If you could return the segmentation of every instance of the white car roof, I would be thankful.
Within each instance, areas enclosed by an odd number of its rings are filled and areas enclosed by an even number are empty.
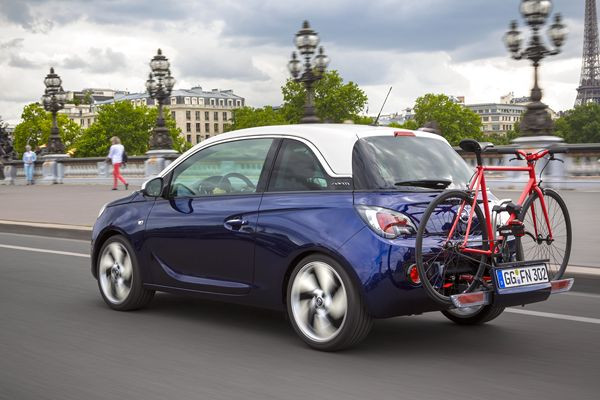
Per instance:
[[[215,144],[239,139],[267,137],[277,137],[297,139],[307,144],[315,153],[329,174],[334,177],[352,177],[352,152],[354,145],[359,138],[378,136],[393,136],[395,131],[411,132],[418,137],[426,137],[440,140],[450,145],[442,136],[424,131],[412,131],[400,128],[378,127],[365,125],[343,124],[299,124],[297,125],[283,125],[258,127],[239,130],[217,135],[196,145],[163,171],[160,175],[163,176],[183,160],[190,154]]]

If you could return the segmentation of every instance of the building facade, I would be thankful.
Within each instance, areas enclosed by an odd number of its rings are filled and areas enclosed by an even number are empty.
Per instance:
[[[529,98],[522,97],[520,98],[515,98],[512,92],[500,98],[500,103],[485,103],[464,105],[465,107],[478,114],[481,119],[482,126],[482,130],[486,135],[495,134],[506,135],[506,133],[515,129],[515,125],[519,123],[521,118],[522,113],[526,110],[526,104],[529,103]]]
[[[211,91],[204,91],[200,86],[189,89],[179,89],[173,91],[166,107],[171,116],[180,130],[184,139],[193,145],[225,131],[225,127],[232,122],[234,110],[245,106],[245,99],[229,90],[212,89]],[[120,101],[129,101],[135,106],[147,105],[151,107],[155,106],[155,101],[146,93],[131,93],[106,89],[85,89],[78,92],[67,92],[67,103],[61,112],[83,128],[87,128],[94,123],[99,106]]]
[[[245,99],[229,90],[212,89],[211,91],[204,91],[200,86],[189,89],[179,89],[173,91],[166,107],[186,141],[192,144],[196,144],[211,137],[224,132],[227,125],[232,123],[233,115],[233,110],[243,107],[245,103]],[[115,94],[114,99],[98,102],[96,106],[122,101],[129,101],[135,106],[155,106],[155,101],[146,93]]]

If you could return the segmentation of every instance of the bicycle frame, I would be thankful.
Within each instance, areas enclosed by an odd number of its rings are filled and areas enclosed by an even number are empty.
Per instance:
[[[494,228],[491,221],[485,174],[486,171],[507,171],[528,172],[529,179],[517,202],[518,205],[522,206],[527,197],[534,192],[538,194],[544,219],[548,228],[549,239],[553,237],[548,214],[542,191],[538,185],[535,173],[535,169],[536,161],[544,157],[550,151],[546,150],[536,153],[527,153],[521,150],[517,150],[516,153],[519,159],[521,157],[527,161],[527,166],[521,167],[516,167],[486,166],[482,165],[480,157],[478,153],[478,164],[476,168],[476,172],[469,185],[469,190],[474,192],[474,197],[469,214],[465,236],[463,243],[459,246],[459,250],[463,252],[488,256],[494,255],[496,251],[496,244],[494,238]],[[474,211],[478,201],[480,191],[482,199],[489,245],[489,249],[485,250],[472,248],[467,247]],[[448,240],[452,237],[460,218],[458,216],[462,215],[467,202],[463,202],[457,214],[457,216],[449,233]],[[535,207],[532,203],[531,208],[533,216],[534,233],[537,238],[538,235],[537,220],[535,214]],[[519,217],[515,213],[511,213],[507,225]]]

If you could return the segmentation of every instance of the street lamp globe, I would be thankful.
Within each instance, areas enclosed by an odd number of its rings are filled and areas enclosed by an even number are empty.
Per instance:
[[[504,39],[505,44],[511,53],[515,54],[520,50],[523,40],[521,32],[517,28],[517,23],[514,19],[510,25],[510,30],[505,34]]]
[[[314,55],[315,50],[319,43],[319,39],[318,35],[315,31],[310,28],[308,21],[304,21],[303,24],[302,29],[296,34],[295,43],[301,54],[309,58],[313,53]]]
[[[529,25],[533,27],[544,24],[552,9],[552,4],[551,0],[522,0],[520,7],[520,11],[523,16]]]
[[[292,52],[292,57],[290,61],[288,63],[288,68],[291,74],[294,78],[297,78],[300,73],[302,69],[301,62],[298,60],[296,52]]]
[[[155,76],[162,76],[166,75],[166,74],[169,69],[169,63],[166,57],[162,55],[162,50],[158,49],[157,53],[150,62],[150,67]]]
[[[168,91],[171,92],[176,82],[175,78],[171,76],[170,70],[166,73],[168,73],[168,75],[164,80],[165,86]]]
[[[566,27],[562,22],[561,15],[557,13],[555,16],[555,22],[549,27],[548,33],[553,43],[557,48],[561,47],[563,43],[566,38],[568,31]]]
[[[319,48],[319,54],[316,56],[315,61],[315,66],[319,73],[322,74],[325,70],[327,67],[329,63],[329,58],[328,56],[324,54],[324,50],[322,46],[320,47]]]

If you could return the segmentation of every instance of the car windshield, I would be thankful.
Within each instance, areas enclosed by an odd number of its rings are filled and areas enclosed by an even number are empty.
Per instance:
[[[376,136],[359,139],[354,147],[353,156],[353,174],[355,190],[375,190],[379,189],[404,190],[408,188],[443,189],[448,188],[465,188],[474,172],[457,153],[444,141],[433,138],[414,136]]]

